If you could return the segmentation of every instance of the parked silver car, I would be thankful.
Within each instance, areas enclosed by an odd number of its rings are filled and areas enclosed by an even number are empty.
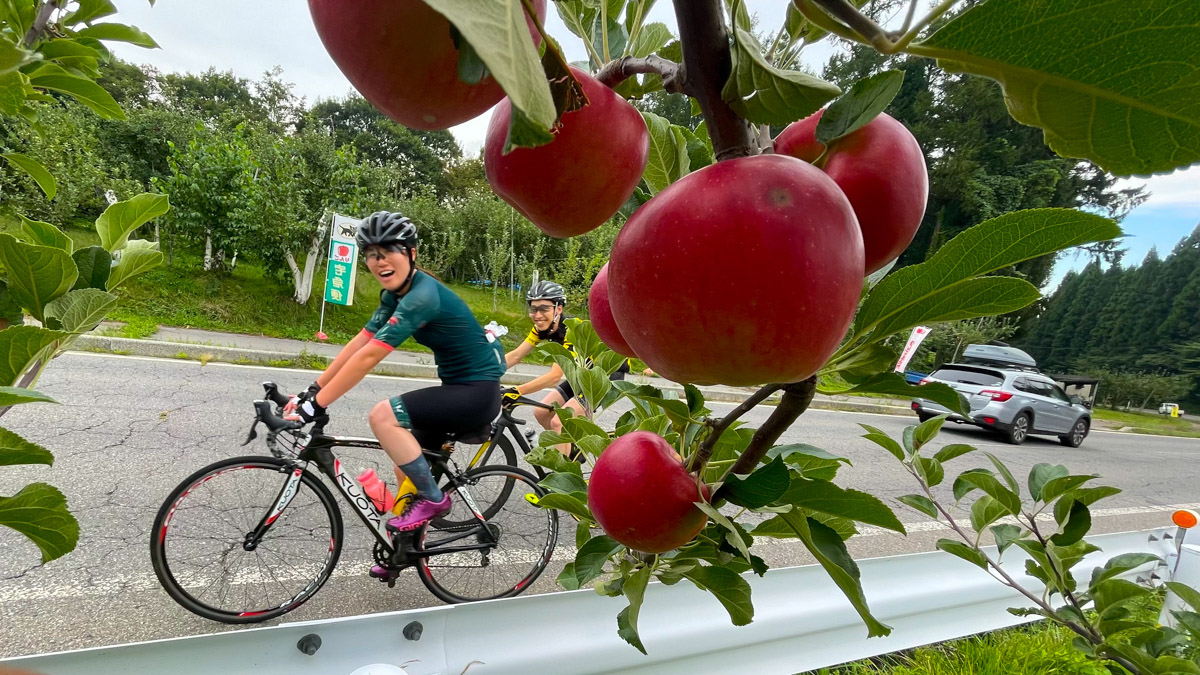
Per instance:
[[[1091,412],[1077,397],[1070,397],[1054,381],[1040,373],[964,364],[947,364],[923,379],[920,383],[941,382],[956,390],[969,403],[970,417],[961,416],[927,399],[915,398],[911,406],[922,421],[941,414],[951,413],[948,419],[961,423],[968,423],[999,432],[1012,444],[1022,444],[1030,434],[1056,435],[1065,446],[1079,447],[1090,430]]]

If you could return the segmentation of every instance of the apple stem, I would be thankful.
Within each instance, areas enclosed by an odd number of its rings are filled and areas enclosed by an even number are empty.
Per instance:
[[[605,65],[596,75],[597,79],[602,83],[611,88],[615,88],[622,82],[633,75],[642,73],[657,74],[662,77],[664,89],[672,93],[684,93],[684,85],[680,65],[674,62],[654,55],[643,58],[639,58],[628,56],[614,60]]]
[[[689,462],[687,469],[690,472],[702,473],[710,458],[720,437],[729,427],[732,423],[772,394],[786,385],[780,384],[768,384],[763,387],[746,399],[722,419],[710,423],[712,427],[712,431],[699,447]]]
[[[727,471],[721,482],[730,474],[750,474],[778,439],[810,405],[816,392],[817,380],[815,375],[803,381],[783,385],[783,396],[778,406],[753,436],[750,443],[739,457],[737,462]],[[714,502],[721,497],[719,489],[713,498]]]
[[[722,98],[721,92],[732,71],[732,62],[729,33],[724,25],[722,0],[673,0],[682,46],[684,91],[697,99],[713,143],[715,159],[719,161],[759,154],[754,132],[750,124],[736,114]]]

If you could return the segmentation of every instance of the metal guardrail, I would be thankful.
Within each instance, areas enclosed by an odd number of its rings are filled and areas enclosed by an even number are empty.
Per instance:
[[[862,621],[818,565],[777,569],[760,578],[749,575],[756,610],[753,624],[735,628],[715,599],[687,584],[649,586],[638,624],[648,656],[644,656],[617,637],[615,618],[625,599],[603,597],[586,590],[270,627],[5,660],[0,664],[51,675],[127,675],[131,673],[296,675],[459,675],[469,668],[470,675],[553,673],[557,675],[612,674],[691,675],[700,671],[786,675],[1029,622],[1006,612],[1008,607],[1025,606],[1023,598],[971,564],[939,551],[858,561],[865,593],[874,615],[895,629],[889,637],[868,639]],[[1086,578],[1092,568],[1119,554],[1142,551],[1174,557],[1173,531],[1165,528],[1088,537],[1103,551],[1089,556],[1075,569]],[[1004,569],[1034,590],[1039,583],[1023,574],[1025,555],[1014,547],[1005,554]],[[1127,576],[1145,575],[1148,567]]]

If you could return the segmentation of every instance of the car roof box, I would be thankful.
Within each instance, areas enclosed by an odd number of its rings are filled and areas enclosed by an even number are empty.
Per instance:
[[[966,347],[962,354],[964,362],[981,365],[1000,366],[1015,366],[1025,369],[1031,369],[1036,368],[1036,361],[1027,353],[1014,347],[978,344],[971,344]]]

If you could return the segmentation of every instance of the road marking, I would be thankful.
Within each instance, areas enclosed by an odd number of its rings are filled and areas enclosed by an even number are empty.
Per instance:
[[[70,355],[89,356],[102,358],[125,359],[130,359],[162,363],[168,363],[180,365],[194,365],[201,362],[195,359],[177,359],[170,357],[156,357],[132,355],[126,355],[79,351],[71,351]],[[294,368],[281,368],[261,365],[228,363],[214,360],[201,367],[218,367],[263,370],[273,372],[284,371],[319,374],[323,371]],[[406,381],[420,383],[437,382],[436,378],[414,378],[416,377],[369,374],[365,377],[393,381]]]

